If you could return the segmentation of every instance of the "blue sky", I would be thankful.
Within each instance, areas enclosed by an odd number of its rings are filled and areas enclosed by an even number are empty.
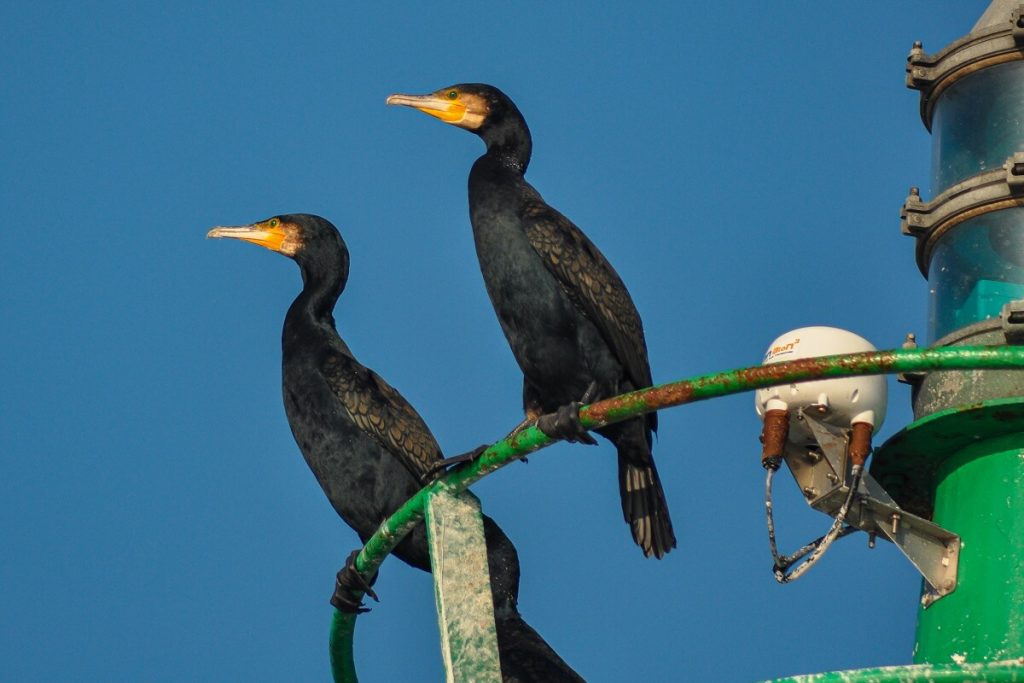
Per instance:
[[[355,355],[404,392],[451,454],[497,439],[520,420],[520,376],[485,295],[474,254],[465,197],[466,175],[483,146],[475,137],[383,102],[390,92],[425,92],[465,80],[493,83],[515,99],[534,132],[529,180],[598,244],[627,282],[645,323],[656,382],[756,363],[769,341],[790,328],[819,323],[852,329],[882,347],[897,347],[909,330],[924,336],[927,286],[914,265],[912,240],[899,235],[898,210],[911,184],[928,188],[930,140],[918,116],[918,95],[903,87],[903,64],[914,39],[933,52],[969,31],[987,2],[898,3],[515,3],[6,3],[0,11],[0,188],[8,238],[0,276],[3,359],[0,398],[0,658],[6,680],[223,681],[326,680],[326,644],[334,573],[357,540],[331,510],[291,439],[280,400],[280,324],[301,283],[293,263],[247,244],[205,241],[206,229],[291,212],[321,213],[340,228],[352,253],[352,276],[335,316]],[[620,518],[612,448],[559,445],[484,480],[474,489],[518,547],[523,567],[521,609],[529,621],[588,680],[745,680],[911,661],[918,582],[910,565],[887,543],[869,553],[861,536],[845,540],[796,585],[776,586],[765,539],[757,422],[749,394],[664,412],[655,450],[679,538],[679,549],[661,562],[642,559]],[[441,680],[430,578],[391,560],[376,585],[384,601],[357,625],[357,665],[364,681]],[[790,549],[823,532],[828,520],[805,507],[788,481],[781,480],[780,542]],[[891,382],[886,438],[911,420],[907,388]]]

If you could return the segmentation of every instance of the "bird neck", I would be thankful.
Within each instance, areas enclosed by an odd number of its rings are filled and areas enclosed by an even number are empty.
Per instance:
[[[532,152],[532,140],[530,132],[522,116],[510,115],[486,129],[481,135],[487,146],[487,156],[491,157],[502,165],[513,169],[521,174],[525,174]]]
[[[324,278],[303,269],[302,273],[304,286],[302,291],[293,302],[286,317],[286,328],[298,326],[310,326],[321,327],[327,325],[331,330],[335,329],[335,322],[333,316],[333,310],[345,284],[341,278]]]

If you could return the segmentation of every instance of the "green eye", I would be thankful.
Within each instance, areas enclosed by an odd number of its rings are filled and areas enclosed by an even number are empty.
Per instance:
[[[271,220],[269,224],[271,228],[276,228],[279,224],[279,220],[275,218]]]
[[[452,90],[447,93],[447,98],[450,100],[454,100],[458,98],[458,93],[456,90]]]

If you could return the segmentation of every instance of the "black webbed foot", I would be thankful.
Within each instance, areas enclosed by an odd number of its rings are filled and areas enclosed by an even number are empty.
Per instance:
[[[556,412],[540,416],[537,420],[536,425],[543,433],[553,439],[565,440],[571,443],[579,442],[591,445],[596,445],[597,441],[581,423],[579,419],[579,410],[581,406],[592,401],[597,389],[597,383],[592,381],[580,401],[575,401],[559,407]]]
[[[466,462],[471,462],[479,457],[491,446],[488,444],[483,444],[468,452],[437,461],[428,471],[428,475],[432,475],[441,470],[444,470],[453,465]]]
[[[349,555],[343,568],[337,573],[335,590],[330,600],[331,605],[343,613],[357,614],[369,612],[369,608],[364,607],[358,593],[363,593],[379,603],[379,598],[371,587],[377,577],[375,573],[368,583],[355,568],[355,559],[359,552],[358,548]]]

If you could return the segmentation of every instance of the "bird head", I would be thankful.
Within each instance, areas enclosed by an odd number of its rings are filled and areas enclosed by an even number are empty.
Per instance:
[[[392,94],[387,99],[387,104],[413,107],[446,123],[460,127],[476,134],[484,141],[490,151],[495,151],[513,161],[514,165],[524,173],[529,160],[532,144],[529,129],[522,115],[510,98],[497,88],[488,84],[469,83],[449,86],[427,95]]]
[[[296,261],[304,273],[318,271],[334,271],[340,275],[342,280],[348,278],[349,256],[345,243],[336,227],[324,218],[309,214],[289,214],[276,216],[257,223],[240,226],[217,226],[207,233],[207,238],[231,238],[250,242],[284,255]]]
[[[408,106],[435,117],[442,121],[483,135],[486,130],[499,124],[506,118],[513,116],[521,120],[522,116],[513,101],[499,89],[491,85],[475,83],[468,83],[449,86],[425,95],[391,94],[386,101],[388,105]]]

